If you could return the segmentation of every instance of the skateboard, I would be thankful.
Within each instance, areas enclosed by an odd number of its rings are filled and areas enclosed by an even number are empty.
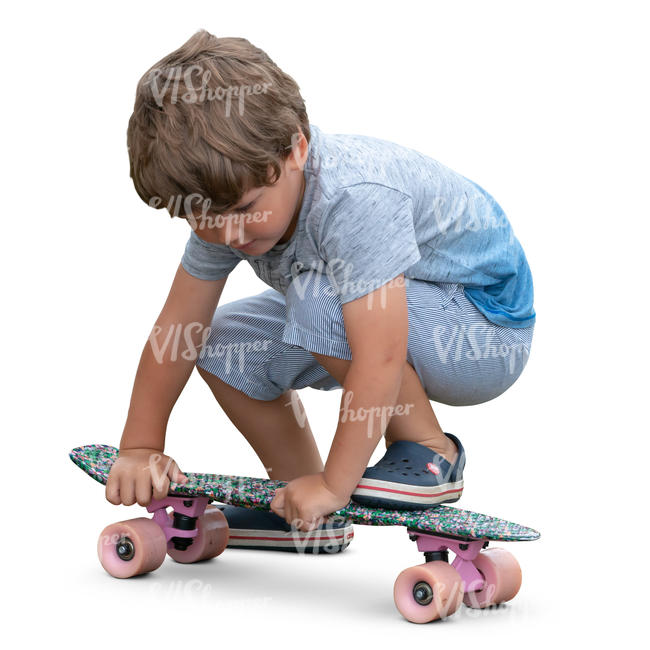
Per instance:
[[[522,577],[521,569],[513,554],[500,547],[487,548],[491,542],[533,541],[541,537],[538,531],[506,520],[450,506],[440,505],[421,510],[380,509],[361,506],[352,502],[329,516],[361,525],[405,527],[410,539],[424,555],[424,563],[403,570],[395,580],[393,595],[397,609],[409,622],[424,623],[454,614],[462,603],[471,608],[482,608],[512,600],[520,590]],[[229,534],[226,518],[218,507],[210,505],[211,501],[267,511],[276,489],[285,486],[287,482],[260,478],[184,472],[189,481],[182,485],[172,481],[166,498],[159,500],[153,499],[146,509],[153,518],[142,517],[108,525],[98,539],[98,555],[103,568],[114,577],[125,578],[153,571],[161,565],[167,554],[180,563],[191,563],[215,557],[226,549]],[[96,444],[77,447],[70,452],[70,459],[96,481],[105,484],[119,450],[111,446]],[[449,550],[456,556],[449,564]]]

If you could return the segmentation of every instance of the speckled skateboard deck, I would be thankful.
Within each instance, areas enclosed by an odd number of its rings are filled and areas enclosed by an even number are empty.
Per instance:
[[[500,541],[531,541],[540,538],[540,533],[534,529],[495,517],[453,507],[441,505],[426,510],[401,510],[368,508],[350,502],[347,506],[332,514],[350,519],[354,524],[377,526],[398,525],[422,531],[467,538]],[[267,479],[214,474],[184,472],[188,478],[187,484],[183,485],[171,482],[169,495],[203,496],[218,502],[262,510],[267,510],[277,488],[285,486],[286,482]],[[98,482],[105,484],[111,467],[119,451],[110,445],[88,445],[73,449],[70,453],[72,461]]]

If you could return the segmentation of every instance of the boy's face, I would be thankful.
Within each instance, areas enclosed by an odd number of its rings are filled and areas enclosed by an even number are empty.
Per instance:
[[[195,211],[193,217],[184,217],[200,238],[209,243],[221,244],[239,249],[249,255],[255,256],[263,254],[275,245],[288,240],[294,232],[303,198],[305,183],[303,169],[308,155],[308,143],[302,132],[290,156],[282,163],[282,173],[273,186],[252,188],[243,195],[240,201],[227,212],[219,214],[209,211]]]

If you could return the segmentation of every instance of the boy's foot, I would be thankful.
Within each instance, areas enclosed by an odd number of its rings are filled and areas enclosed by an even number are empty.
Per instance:
[[[255,510],[238,506],[216,504],[222,511],[228,522],[230,535],[227,547],[232,548],[267,550],[279,550],[303,553],[335,553],[346,549],[354,535],[352,523],[340,517],[333,517],[319,528],[309,532],[292,529],[285,519],[271,511]]]
[[[389,446],[384,456],[373,466],[367,468],[351,497],[354,502],[369,507],[400,509],[423,509],[443,503],[451,503],[459,500],[463,490],[463,471],[465,464],[465,451],[459,439],[451,434],[444,433],[457,446],[457,454],[453,464],[427,447],[413,441],[396,441]]]

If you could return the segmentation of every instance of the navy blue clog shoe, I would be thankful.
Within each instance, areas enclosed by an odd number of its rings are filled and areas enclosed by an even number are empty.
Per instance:
[[[463,490],[463,471],[465,464],[465,451],[459,439],[450,433],[444,434],[456,444],[458,454],[453,464],[427,447],[413,441],[396,441],[389,446],[384,456],[373,466],[366,469],[351,497],[354,502],[368,507],[411,510],[428,508],[443,503],[451,503],[459,500]]]
[[[230,535],[227,547],[234,548],[265,550],[278,550],[302,553],[334,553],[342,551],[349,545],[354,535],[352,523],[348,520],[337,516],[333,517],[317,529],[307,532],[292,529],[285,519],[271,511],[255,510],[238,506],[216,504],[222,511],[228,523]]]

